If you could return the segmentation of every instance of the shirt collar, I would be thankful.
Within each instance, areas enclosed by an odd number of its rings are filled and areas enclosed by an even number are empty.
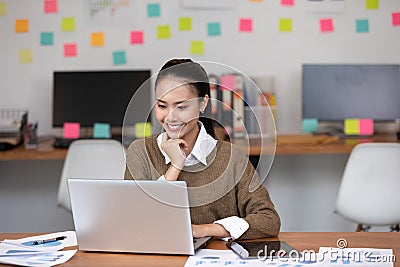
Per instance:
[[[207,157],[215,147],[217,143],[217,140],[215,139],[207,133],[202,122],[199,121],[200,130],[194,146],[193,149],[187,158],[188,158],[192,155],[193,156],[200,162],[205,165],[207,165],[207,161],[206,159]],[[165,159],[165,163],[168,165],[171,161],[167,154],[161,149],[162,135],[166,133],[161,133],[157,138],[157,143],[159,148]]]

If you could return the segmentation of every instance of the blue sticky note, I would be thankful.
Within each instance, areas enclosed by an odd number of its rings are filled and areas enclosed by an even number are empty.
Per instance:
[[[216,36],[221,35],[221,30],[220,23],[218,22],[211,22],[213,23],[208,23],[208,35],[211,36]]]
[[[109,138],[111,137],[110,124],[106,123],[94,123],[93,134],[93,138]]]
[[[114,65],[122,65],[127,63],[126,56],[126,55],[125,51],[116,51],[114,52],[113,53],[113,59]]]
[[[40,36],[41,44],[41,45],[46,46],[52,46],[54,43],[54,36],[52,32],[42,32]]]
[[[151,3],[147,5],[147,11],[148,17],[160,17],[160,4],[156,3]]]
[[[312,133],[317,131],[318,125],[318,121],[317,119],[309,118],[304,118],[302,122],[302,129],[303,133]]]
[[[358,33],[362,33],[369,32],[369,23],[368,19],[360,19],[356,20],[356,32]]]

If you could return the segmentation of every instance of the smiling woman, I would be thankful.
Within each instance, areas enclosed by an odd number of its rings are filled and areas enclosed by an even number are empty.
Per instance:
[[[249,190],[253,178],[260,180],[246,154],[230,143],[220,140],[216,140],[211,117],[210,88],[207,74],[201,65],[188,59],[174,59],[167,62],[160,70],[155,84],[156,96],[155,114],[158,121],[165,131],[157,136],[136,140],[130,145],[127,151],[125,179],[150,180],[185,181],[188,189],[193,236],[198,237],[212,236],[222,238],[245,239],[274,236],[278,235],[280,227],[280,219],[269,196],[267,189],[262,185],[254,190]]]

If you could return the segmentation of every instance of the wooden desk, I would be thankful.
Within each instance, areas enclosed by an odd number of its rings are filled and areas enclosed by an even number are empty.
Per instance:
[[[300,251],[305,250],[311,250],[318,251],[320,246],[332,247],[336,247],[336,243],[339,238],[345,238],[349,247],[372,248],[391,248],[398,262],[394,262],[394,266],[400,266],[400,232],[386,233],[379,232],[377,233],[353,232],[342,233],[336,232],[325,233],[321,232],[315,233],[308,232],[300,233],[290,233],[288,232],[279,234],[279,239],[287,242]],[[69,261],[62,266],[129,266],[133,267],[138,266],[167,266],[171,267],[176,266],[184,266],[187,256],[150,255],[140,254],[99,253],[78,251],[76,255]],[[210,249],[227,249],[224,241],[214,240],[206,247]],[[21,238],[32,234],[0,234],[0,240],[17,238]],[[278,238],[271,238],[275,240]]]
[[[320,136],[310,137],[302,137],[298,135],[286,136],[278,136],[275,153],[278,155],[305,154],[348,154],[356,144],[366,142],[399,142],[394,135],[390,136],[376,136],[372,138],[348,139],[341,139],[329,140],[329,142],[319,141],[322,138]],[[53,140],[47,140],[39,143],[38,149],[25,149],[22,145],[14,149],[6,151],[0,151],[0,160],[64,160],[68,149],[54,149],[52,146]],[[260,139],[250,139],[250,149],[243,149],[251,156],[259,156],[262,150]],[[264,153],[272,153],[275,147],[275,143],[265,139],[263,141],[264,147],[268,147]],[[234,143],[242,146],[247,143],[247,140],[241,139],[235,139]]]

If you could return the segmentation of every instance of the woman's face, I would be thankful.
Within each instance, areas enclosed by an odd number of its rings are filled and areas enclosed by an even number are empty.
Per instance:
[[[194,90],[189,85],[185,84],[180,80],[172,77],[166,77],[158,82],[156,89],[156,95],[155,114],[158,121],[165,130],[168,136],[172,139],[183,139],[187,141],[195,140],[199,130],[198,123],[199,113],[205,109],[208,99],[208,95],[200,102],[198,96]]]

